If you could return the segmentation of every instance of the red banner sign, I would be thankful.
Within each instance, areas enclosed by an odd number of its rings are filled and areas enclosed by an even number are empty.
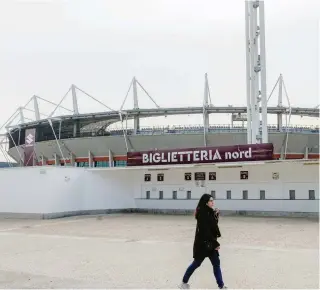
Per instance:
[[[164,150],[158,150],[135,152],[127,152],[127,166],[161,165],[178,164],[207,163],[248,161],[271,160],[273,157],[273,143],[267,143],[265,144],[253,144],[229,146],[215,147],[192,148]]]

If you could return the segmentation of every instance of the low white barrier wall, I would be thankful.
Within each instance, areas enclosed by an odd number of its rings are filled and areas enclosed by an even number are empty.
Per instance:
[[[0,212],[2,216],[39,217],[58,217],[72,215],[91,213],[104,213],[135,208],[135,204],[130,183],[125,181],[129,181],[130,179],[124,170],[119,171],[115,170],[92,172],[82,168],[54,167],[37,167],[25,168],[6,169],[0,170],[1,192]]]
[[[182,213],[194,211],[199,198],[205,192],[212,194],[216,200],[216,206],[222,210],[222,214],[227,213],[278,215],[319,215],[319,168],[316,163],[308,162],[278,162],[262,164],[211,165],[201,166],[128,168],[100,168],[46,167],[12,168],[0,170],[0,216],[7,217],[30,217],[51,218],[71,215],[127,211],[150,212],[178,212]],[[197,171],[206,173],[206,180],[201,188],[195,184],[194,176]],[[239,177],[241,171],[248,171],[248,179],[243,180]],[[217,180],[208,180],[209,172],[215,172]],[[192,178],[189,182],[185,180],[185,173],[191,173]],[[157,180],[158,173],[163,176],[163,180]],[[145,181],[146,174],[150,177],[151,181]]]

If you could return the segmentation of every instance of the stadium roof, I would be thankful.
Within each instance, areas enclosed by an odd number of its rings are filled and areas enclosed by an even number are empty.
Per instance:
[[[81,121],[81,130],[105,128],[114,123],[121,121],[138,118],[155,117],[173,115],[210,114],[218,114],[222,113],[244,115],[247,113],[247,106],[214,106],[211,101],[209,88],[207,94],[207,99],[204,98],[202,106],[184,107],[160,107],[136,78],[133,78],[123,102],[119,110],[112,109],[105,104],[76,86],[72,85],[58,104],[52,102],[37,96],[33,96],[26,105],[18,108],[15,112],[0,129],[10,129],[32,127],[46,123],[50,120],[54,123],[58,123],[67,121],[72,122]],[[289,98],[286,94],[289,106],[283,106],[282,101],[276,106],[268,107],[268,113],[273,114],[296,115],[300,116],[319,117],[319,105],[312,108],[291,107]],[[78,106],[77,92],[81,92],[101,105],[106,109],[105,111],[88,113],[80,113]],[[146,108],[142,109],[138,107],[137,85],[146,94],[155,105],[156,108]],[[40,113],[38,101],[41,101],[54,106],[53,111],[48,114]],[[131,87],[133,92],[134,108],[127,110],[123,110],[123,106],[127,99]],[[73,108],[72,109],[62,106],[63,101],[65,100],[71,91]],[[27,118],[24,114],[25,111],[30,111],[34,113],[34,119]],[[58,109],[63,110],[68,113],[57,115]],[[268,99],[269,100],[280,80],[278,80],[271,93]],[[32,110],[27,107],[32,101],[34,105]]]

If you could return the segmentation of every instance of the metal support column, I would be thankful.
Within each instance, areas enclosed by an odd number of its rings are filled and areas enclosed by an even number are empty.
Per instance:
[[[33,97],[34,107],[35,114],[35,118],[37,121],[40,120],[40,114],[39,109],[37,96],[34,95]]]
[[[261,73],[260,77],[261,85],[261,115],[262,115],[261,119],[262,123],[261,122],[262,130],[262,143],[268,143],[268,134],[267,111],[267,97],[266,74],[266,60],[265,37],[265,26],[264,5],[264,1],[259,1],[259,13],[260,47],[260,65]]]
[[[24,115],[23,111],[23,107],[19,107],[20,122],[21,123],[25,123]]]
[[[207,135],[209,127],[209,115],[208,111],[209,103],[209,89],[207,73],[205,75],[204,91],[203,108],[203,119],[204,137],[204,146],[207,146]]]
[[[282,92],[283,78],[281,73],[278,82],[279,87],[278,98],[278,107],[282,107]],[[282,131],[282,125],[283,127],[282,120],[282,113],[278,113],[277,116],[277,127],[278,131]]]
[[[137,81],[135,77],[134,76],[132,83],[133,93],[134,109],[137,110],[139,109],[138,101],[137,86]],[[136,134],[137,132],[140,128],[140,122],[139,117],[138,115],[134,117],[134,133]]]
[[[73,131],[73,135],[76,139],[76,137],[80,137],[80,120],[78,119],[79,120],[74,120]]]
[[[77,98],[76,91],[76,87],[73,83],[71,86],[72,97],[73,103],[73,110],[75,115],[78,115],[79,113]]]
[[[73,111],[74,115],[78,115],[79,113],[77,98],[76,91],[76,87],[73,83],[71,86],[72,97],[73,103]],[[77,133],[80,131],[79,128],[79,123],[78,119],[75,123],[74,121],[73,136],[76,137],[77,137]]]
[[[247,92],[247,144],[268,143],[267,118],[267,105],[266,82],[266,67],[265,44],[264,5],[263,1],[249,1],[245,1],[246,37],[246,70]],[[260,111],[260,103],[261,105],[261,114]]]
[[[257,32],[257,10],[255,7],[256,2],[250,1],[249,7],[250,17],[250,62],[251,84],[251,113],[252,113],[251,117],[252,121],[251,128],[251,140],[253,144],[259,143],[258,138],[259,127],[258,102],[257,104],[258,90],[257,86],[258,78],[258,73],[256,72],[257,54],[258,47]]]
[[[245,1],[245,30],[246,40],[245,44],[246,50],[246,83],[247,103],[247,143],[250,144],[252,143],[251,136],[251,118],[252,114],[251,109],[251,85],[250,87],[251,80],[250,75],[251,77],[250,70],[250,39],[249,32],[250,34],[249,17],[249,1]]]
[[[209,89],[207,73],[206,72],[205,77],[204,91],[203,108],[203,117],[204,129],[206,133],[208,132],[209,124],[209,114],[207,108],[208,110],[209,104]]]

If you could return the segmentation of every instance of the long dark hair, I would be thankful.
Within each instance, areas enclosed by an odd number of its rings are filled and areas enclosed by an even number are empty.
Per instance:
[[[200,212],[207,209],[207,204],[212,197],[210,194],[203,194],[200,199],[196,208],[195,213],[195,218],[197,219],[199,215]]]

